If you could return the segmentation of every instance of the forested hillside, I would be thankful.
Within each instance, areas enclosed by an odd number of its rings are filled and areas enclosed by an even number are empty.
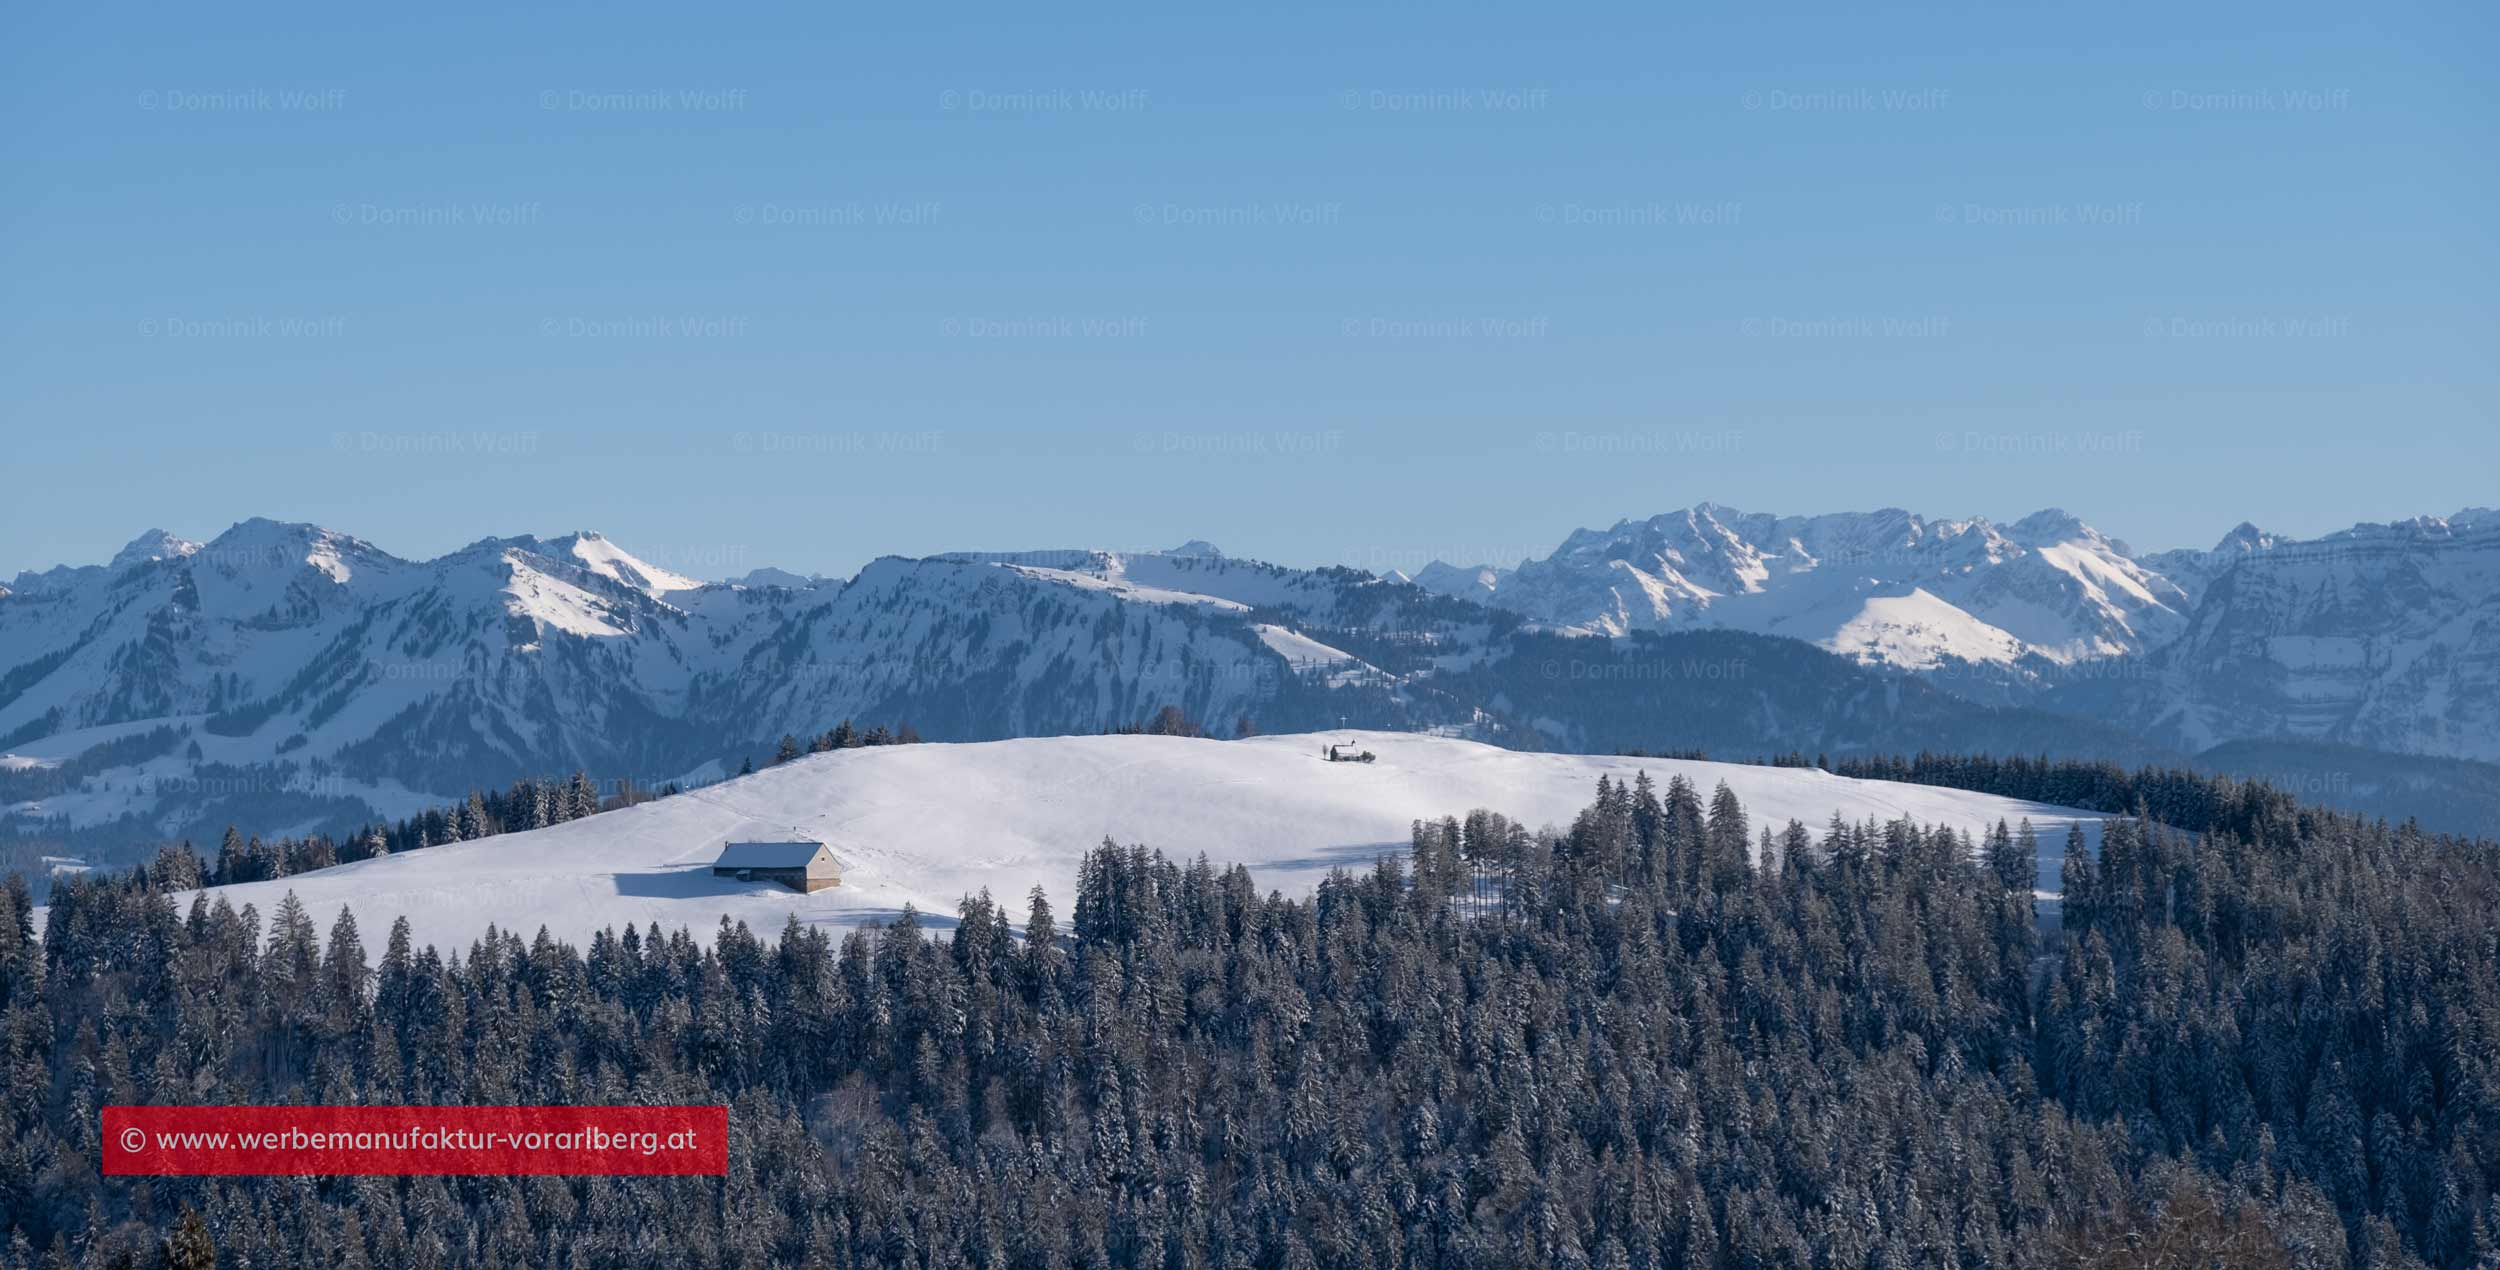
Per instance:
[[[1020,923],[988,896],[836,942],[794,925],[776,936],[624,930],[579,949],[505,933],[465,950],[419,949],[386,934],[377,966],[351,916],[323,935],[291,900],[272,914],[173,904],[129,877],[63,885],[39,942],[20,887],[0,915],[0,1209],[8,1267],[193,1264],[210,1243],[220,1265],[1226,1267],[2042,1266],[2144,1263],[2156,1245],[2197,1265],[2488,1267],[2500,1256],[2500,871],[2491,845],[2366,824],[2261,792],[2213,809],[2203,833],[2113,824],[2099,860],[2067,855],[2065,934],[2045,943],[2034,920],[2026,831],[2011,825],[1979,840],[1908,824],[1751,825],[1731,795],[1607,783],[1568,831],[1541,836],[1488,811],[1415,827],[1413,853],[1298,899],[1263,893],[1251,875],[1105,843],[1071,897],[1030,896]],[[726,1179],[99,1180],[96,1108],[109,1102],[729,1102],[733,1140]]]

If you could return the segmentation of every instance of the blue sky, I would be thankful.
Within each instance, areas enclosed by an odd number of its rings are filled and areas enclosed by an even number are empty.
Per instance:
[[[1203,536],[1241,555],[1379,567],[1544,553],[1571,528],[1708,501],[1795,513],[1881,506],[2006,518],[2058,504],[2143,547],[2206,545],[2242,518],[2295,534],[2500,500],[2500,244],[2494,244],[2500,19],[2487,4],[1947,6],[1887,15],[1844,4],[1736,6],[938,6],[121,6],[37,0],[0,18],[0,170],[1,571],[101,558],[149,525],[205,537],[250,514],[320,522],[420,557],[487,535],[594,527],[654,560],[717,575],[763,564],[844,573],[877,554],[1014,546],[1158,546]]]

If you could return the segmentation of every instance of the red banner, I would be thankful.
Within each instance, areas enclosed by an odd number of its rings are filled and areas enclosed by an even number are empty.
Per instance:
[[[720,1106],[116,1106],[102,1109],[102,1172],[106,1175],[538,1175],[720,1176],[726,1173],[727,1108]]]

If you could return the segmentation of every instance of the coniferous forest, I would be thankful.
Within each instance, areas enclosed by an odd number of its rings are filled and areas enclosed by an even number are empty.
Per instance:
[[[2251,1266],[2492,1268],[2500,1257],[2500,868],[2492,846],[2250,797],[2212,804],[2195,831],[2114,819],[2098,856],[2067,855],[2061,931],[2035,921],[2035,841],[2024,825],[1970,837],[1908,824],[1751,825],[1731,795],[1607,784],[1567,830],[1536,832],[1489,811],[1415,827],[1412,853],[1298,899],[1265,893],[1248,873],[1105,843],[1072,896],[980,897],[870,933],[623,930],[580,949],[509,933],[449,951],[302,911],[175,905],[144,873],[63,883],[38,939],[22,882],[0,904],[0,1267],[874,1267],[1086,1268]],[[732,1137],[727,1178],[100,1179],[97,1108],[108,1103],[728,1103]]]

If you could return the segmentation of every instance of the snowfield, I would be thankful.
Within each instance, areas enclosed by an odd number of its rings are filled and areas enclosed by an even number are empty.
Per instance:
[[[1644,770],[1661,786],[1680,773],[1707,795],[1723,779],[1744,802],[1754,829],[1797,819],[1819,833],[1836,810],[1851,821],[1903,817],[1980,832],[1997,821],[2030,819],[2042,838],[2042,876],[2054,883],[2067,824],[2080,821],[2096,842],[2099,822],[2091,813],[1961,791],[1848,779],[1817,771],[1691,761],[1518,753],[1464,740],[1401,733],[1345,732],[1218,741],[1146,736],[1085,736],[859,749],[819,754],[709,788],[536,831],[449,845],[216,891],[268,914],[292,890],[322,930],[350,905],[368,946],[378,948],[394,919],[406,916],[417,944],[463,951],[490,926],[582,944],[599,928],[656,923],[708,939],[725,916],[770,937],[794,913],[804,923],[838,929],[891,920],[911,903],[937,928],[952,924],[957,900],[986,886],[1021,918],[1029,888],[1044,885],[1063,923],[1072,907],[1080,857],[1104,839],[1249,866],[1261,888],[1303,894],[1337,868],[1359,870],[1408,844],[1412,820],[1489,808],[1532,826],[1564,826],[1591,801],[1601,774],[1628,781]],[[728,840],[819,838],[844,861],[842,886],[810,895],[711,876],[708,868]],[[1332,741],[1374,751],[1373,764],[1327,763],[1320,755]]]

